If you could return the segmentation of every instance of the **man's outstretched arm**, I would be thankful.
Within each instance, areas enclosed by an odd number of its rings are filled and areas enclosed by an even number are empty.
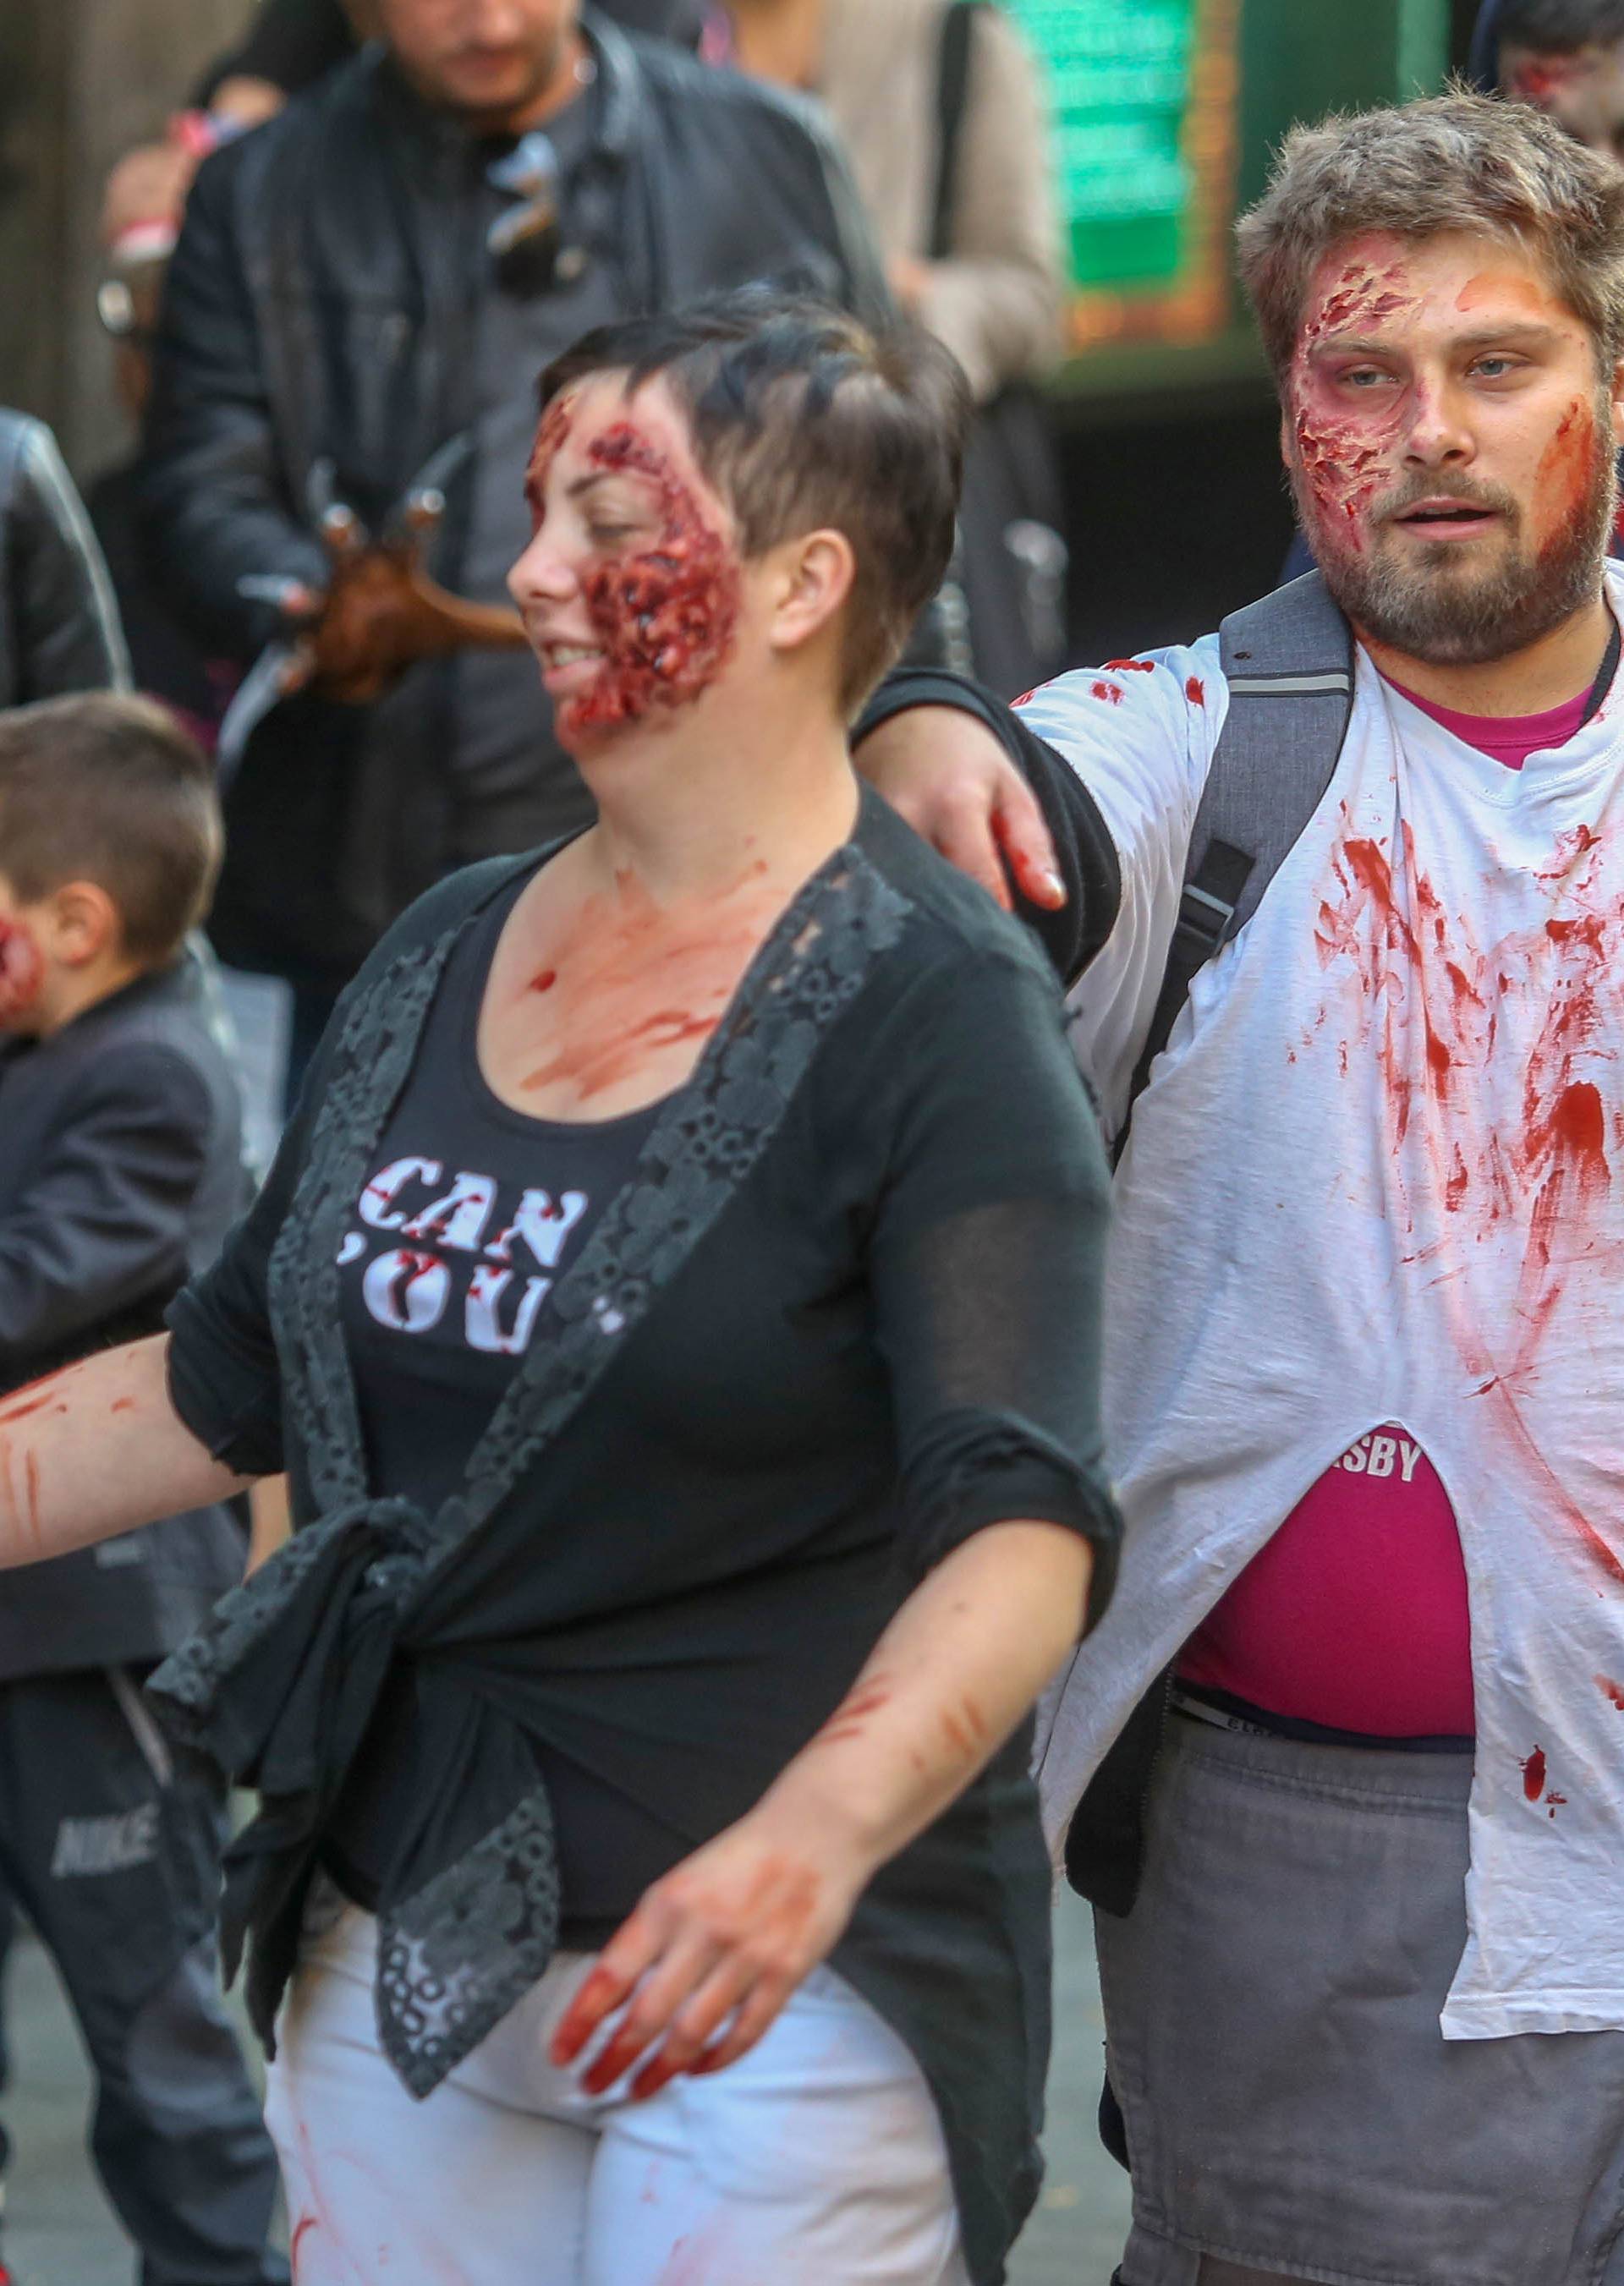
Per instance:
[[[962,677],[931,668],[902,668],[887,678],[858,723],[854,741],[858,769],[925,840],[1032,927],[1066,984],[1077,978],[1111,933],[1122,900],[1121,871],[1116,849],[1098,805],[1074,770],[1008,706]]]

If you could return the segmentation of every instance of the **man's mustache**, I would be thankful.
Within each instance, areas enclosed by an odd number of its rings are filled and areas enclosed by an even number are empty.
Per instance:
[[[1457,501],[1462,506],[1499,514],[1514,522],[1520,520],[1521,510],[1514,496],[1500,487],[1463,483],[1458,479],[1433,479],[1426,482],[1412,479],[1374,508],[1371,521],[1382,526],[1405,516],[1422,504],[1445,501]]]

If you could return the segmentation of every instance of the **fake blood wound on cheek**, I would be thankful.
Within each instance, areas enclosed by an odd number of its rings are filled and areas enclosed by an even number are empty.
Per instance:
[[[1565,90],[1586,76],[1589,67],[1581,56],[1534,52],[1512,66],[1506,81],[1507,92],[1541,110],[1548,109]]]
[[[1537,472],[1534,495],[1541,523],[1546,533],[1554,536],[1568,524],[1588,493],[1596,451],[1596,423],[1590,406],[1577,398],[1567,407],[1541,459]]]
[[[1306,485],[1320,520],[1320,542],[1363,548],[1358,527],[1365,509],[1384,486],[1385,472],[1402,426],[1402,412],[1388,398],[1381,410],[1367,412],[1348,404],[1336,393],[1314,354],[1320,344],[1338,333],[1355,329],[1370,335],[1421,308],[1421,297],[1411,290],[1399,264],[1378,268],[1356,261],[1345,265],[1305,321],[1294,357],[1290,389],[1293,432]]]
[[[0,919],[0,1026],[28,1011],[37,998],[43,977],[43,964],[34,936],[21,924]]]
[[[592,567],[582,580],[584,599],[605,661],[588,689],[560,709],[560,728],[576,735],[614,729],[643,721],[654,710],[691,704],[713,682],[734,649],[742,587],[737,562],[729,543],[705,520],[696,496],[664,453],[629,421],[618,423],[593,441],[587,457],[597,469],[642,478],[656,490],[661,529],[651,545]]]

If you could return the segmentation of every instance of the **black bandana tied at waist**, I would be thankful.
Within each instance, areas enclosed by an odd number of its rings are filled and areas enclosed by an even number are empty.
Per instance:
[[[227,1853],[223,1942],[232,1974],[246,1953],[249,2011],[269,2050],[280,1998],[296,1963],[304,1901],[329,1821],[398,1660],[410,1659],[425,1732],[444,1742],[409,1829],[398,1837],[379,1898],[378,2023],[382,2047],[408,2091],[427,2095],[544,1973],[556,1945],[561,1904],[552,1813],[531,1738],[472,1651],[436,1642],[445,1566],[498,1516],[720,1217],[772,1140],[827,1029],[856,997],[873,960],[897,942],[910,906],[853,842],[834,854],[801,889],[757,954],[688,1084],[666,1103],[633,1173],[545,1302],[532,1343],[467,1465],[462,1491],[430,1516],[404,1498],[372,1498],[355,1387],[340,1324],[335,1262],[352,1201],[411,1068],[440,976],[477,906],[438,938],[388,962],[348,995],[309,1094],[319,1105],[292,1203],[272,1251],[268,1288],[293,1473],[316,1512],[159,1670],[149,1685],[165,1718],[263,1797],[260,1813]],[[493,871],[490,895],[538,859]]]
[[[149,1687],[174,1729],[262,1796],[260,1812],[226,1853],[222,1935],[227,1975],[233,1977],[251,1935],[247,1997],[256,2031],[272,2050],[275,2011],[296,1959],[304,1902],[325,1825],[360,1750],[398,1655],[413,1648],[412,1624],[437,1536],[422,1512],[403,1500],[356,1502],[301,1530],[219,1605],[211,1620],[159,1669]],[[390,1892],[381,1906],[377,2020],[382,2048],[411,2093],[426,2096],[545,1972],[556,1944],[560,1899],[551,1811],[535,1762],[515,1723],[479,1700],[453,1668],[428,1661],[420,1673],[420,1691],[457,1699],[447,1730],[462,1740],[458,1782],[436,1787],[413,1832],[400,1835]],[[455,1856],[448,1870],[412,1889],[409,1866],[430,1830]]]

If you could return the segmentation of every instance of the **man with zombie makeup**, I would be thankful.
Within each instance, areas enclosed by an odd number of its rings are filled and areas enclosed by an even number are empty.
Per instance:
[[[707,68],[668,42],[635,40],[577,0],[376,0],[378,40],[262,129],[205,161],[192,188],[156,344],[143,487],[152,548],[176,605],[209,649],[264,669],[238,721],[252,725],[228,799],[228,854],[212,929],[227,959],[287,975],[296,985],[296,1052],[303,1060],[344,980],[410,897],[461,862],[526,847],[590,816],[590,802],[556,738],[503,585],[524,540],[523,477],[540,370],[589,326],[764,277],[813,286],[845,305],[879,311],[886,288],[855,196],[825,130],[799,100]],[[425,617],[413,559],[484,616],[476,642],[429,657],[451,598]]]
[[[1613,163],[1624,163],[1624,0],[1485,0],[1473,30],[1470,75],[1486,91],[1497,91],[1542,110],[1577,140]],[[1282,575],[1288,580],[1314,567],[1308,540],[1300,530],[1294,537]],[[1624,558],[1624,530],[1615,519],[1609,552]]]
[[[878,337],[832,307],[755,292],[599,330],[550,369],[525,492],[532,534],[510,583],[564,738],[599,806],[585,833],[453,876],[403,916],[343,997],[261,1199],[155,1342],[118,1352],[0,1410],[0,1564],[20,1564],[288,1465],[296,1532],[152,1681],[154,1701],[263,1800],[227,1864],[227,1936],[248,1944],[251,2011],[276,2046],[266,2114],[284,2159],[296,2275],[416,2286],[995,2286],[1040,2179],[1035,2140],[1046,2061],[1050,1881],[1029,1771],[1032,1700],[1109,1599],[1117,1517],[1099,1461],[1095,1356],[1107,1174],[1052,976],[1024,934],[856,783],[847,728],[948,564],[968,405],[962,373],[926,336]]]
[[[1040,1775],[1055,1852],[1096,1904],[1109,2061],[1136,2195],[1123,2286],[1534,2286],[1624,2282],[1624,687],[1615,683],[1624,576],[1606,564],[1624,335],[1624,177],[1526,107],[1463,93],[1295,131],[1240,236],[1242,264],[1281,392],[1283,457],[1328,588],[1255,608],[1230,629],[1312,607],[1339,655],[1270,677],[1240,631],[1062,678],[1007,712],[943,678],[901,677],[861,756],[920,830],[1025,910],[1071,982],[1072,1041],[1119,1142],[1104,1379],[1108,1448],[1129,1522],[1122,1592],[1052,1706]],[[1268,704],[1305,710],[1328,698],[1339,726],[1251,914],[1198,972],[1159,1052],[1141,1069],[1164,981],[1209,893],[1186,870],[1225,783],[1256,827],[1305,782],[1290,737],[1257,729]]]

